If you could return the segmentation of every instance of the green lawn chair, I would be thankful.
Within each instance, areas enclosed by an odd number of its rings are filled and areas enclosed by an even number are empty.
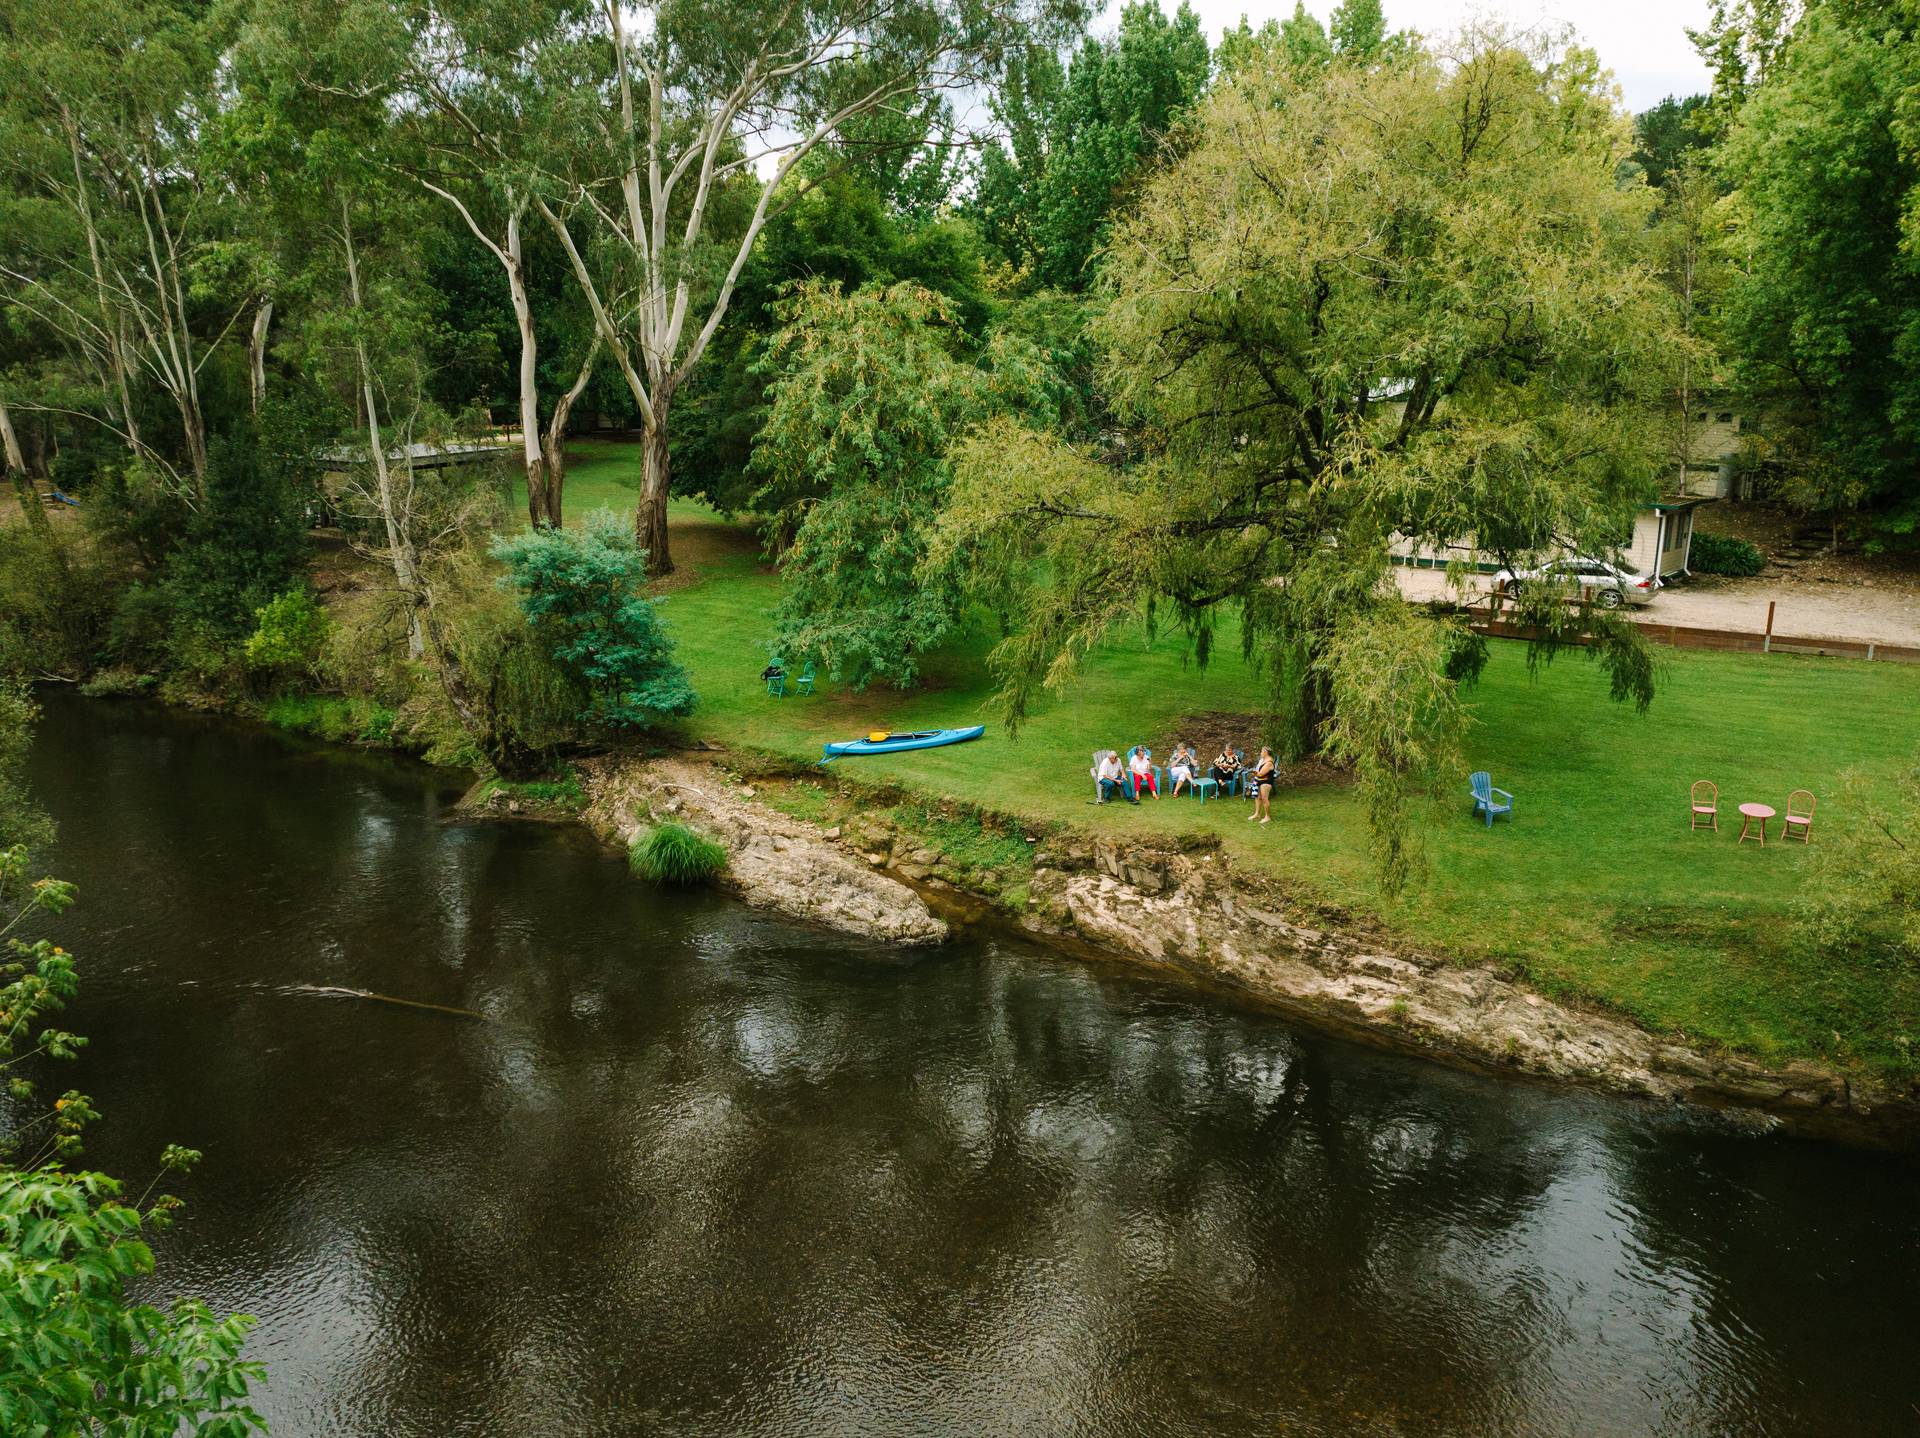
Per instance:
[[[815,681],[815,664],[810,660],[805,665],[796,682],[795,694],[799,696],[809,696],[813,694]]]

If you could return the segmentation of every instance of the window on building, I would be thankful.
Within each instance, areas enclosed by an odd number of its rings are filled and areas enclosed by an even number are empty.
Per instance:
[[[1720,412],[1717,420],[1721,423],[1732,423],[1735,417],[1732,412]]]

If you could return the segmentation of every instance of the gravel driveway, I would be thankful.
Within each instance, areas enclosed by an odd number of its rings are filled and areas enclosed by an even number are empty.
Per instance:
[[[1839,639],[1920,647],[1920,587],[1809,582],[1764,575],[1749,579],[1702,578],[1666,587],[1638,615],[1649,621],[1704,628],[1765,633],[1769,600],[1775,602],[1774,634],[1785,637]],[[1417,600],[1439,597],[1448,588],[1445,572],[1399,567],[1394,571],[1404,596]],[[1486,575],[1468,579],[1470,593],[1485,592]]]

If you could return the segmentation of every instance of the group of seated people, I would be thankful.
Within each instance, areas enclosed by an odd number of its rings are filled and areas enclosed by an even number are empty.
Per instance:
[[[1242,779],[1255,807],[1248,819],[1269,823],[1271,794],[1277,780],[1278,766],[1270,746],[1261,746],[1256,763],[1247,765],[1244,753],[1224,745],[1203,773],[1194,746],[1184,742],[1177,744],[1165,768],[1172,796],[1177,796],[1185,789],[1192,793],[1196,780],[1210,778],[1221,793],[1230,790],[1237,779]],[[1123,762],[1117,751],[1104,750],[1097,752],[1092,773],[1096,786],[1095,803],[1104,804],[1116,798],[1135,805],[1143,792],[1159,799],[1158,778],[1151,751],[1143,745],[1134,747]]]

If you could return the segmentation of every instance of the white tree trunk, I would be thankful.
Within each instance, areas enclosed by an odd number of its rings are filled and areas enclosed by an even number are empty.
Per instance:
[[[249,364],[251,411],[257,418],[265,402],[266,380],[266,343],[270,328],[275,302],[269,297],[258,302],[252,322],[249,343]]]
[[[52,539],[52,526],[36,487],[32,481],[25,456],[5,401],[0,399],[0,456],[9,475],[25,521],[45,538]]]
[[[519,382],[519,409],[530,521],[534,527],[559,526],[558,506],[549,494],[549,478],[541,445],[537,376],[537,343],[525,277],[521,232],[522,205],[510,210],[503,260],[520,341]]]
[[[414,559],[408,511],[396,489],[383,438],[372,368],[364,342],[356,340],[354,347],[369,444],[370,461],[376,478],[376,496],[397,588],[407,609],[410,659],[419,661],[425,652],[420,613],[425,597]],[[350,219],[343,199],[343,241],[350,301],[356,311],[364,309],[357,260]]]

